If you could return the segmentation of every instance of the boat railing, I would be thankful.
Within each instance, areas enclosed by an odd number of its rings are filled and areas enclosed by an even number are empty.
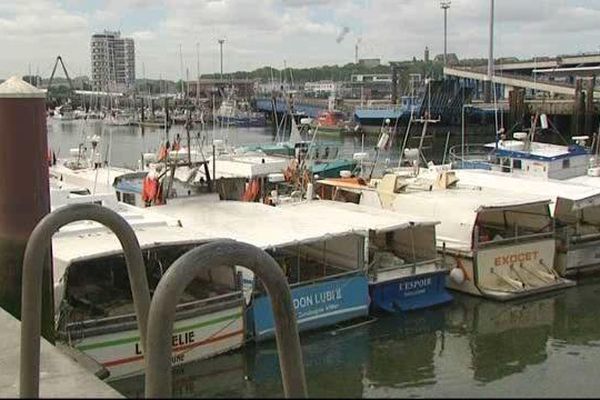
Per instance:
[[[62,338],[71,341],[94,335],[108,334],[114,332],[118,332],[125,329],[130,330],[138,329],[135,314],[128,313],[121,315],[113,316],[69,322],[62,331],[57,332]],[[210,313],[242,304],[242,295],[240,290],[235,292],[180,304],[177,307],[177,314],[176,319],[180,320]]]
[[[495,157],[493,153],[493,149],[491,149],[484,144],[470,144],[465,146],[459,145],[450,147],[448,151],[448,158],[454,167],[454,168],[467,169],[483,169],[490,170],[496,165],[494,161]],[[512,170],[512,165],[510,167]]]
[[[289,284],[291,288],[294,288],[311,284],[320,283],[326,281],[354,275],[360,275],[364,272],[361,270],[351,270],[353,271],[348,271],[340,273],[325,276],[318,278],[297,282],[293,284]]]
[[[519,226],[515,225],[514,230],[515,234],[510,237],[500,239],[485,241],[479,241],[479,225],[474,228],[473,248],[476,250],[485,247],[490,247],[508,244],[517,244],[527,242],[534,240],[553,238],[555,237],[555,231],[553,226],[546,232],[531,233],[521,234],[519,231]]]
[[[196,247],[178,258],[168,269],[159,282],[151,302],[148,325],[148,346],[145,352],[146,360],[145,395],[148,398],[171,397],[172,393],[172,375],[171,371],[172,337],[177,303],[185,288],[202,272],[217,266],[242,266],[251,270],[260,280],[266,288],[270,298],[275,322],[275,333],[285,397],[308,397],[296,318],[291,292],[284,274],[278,263],[266,252],[252,245],[232,240],[219,240]]]
[[[439,269],[444,269],[441,265],[442,261],[443,261],[442,257],[439,257],[431,259],[423,260],[415,262],[407,262],[401,265],[393,266],[389,267],[381,268],[376,265],[373,265],[373,270],[377,273],[386,272],[404,269],[411,269],[414,271],[419,267],[427,265],[435,265],[439,267]]]

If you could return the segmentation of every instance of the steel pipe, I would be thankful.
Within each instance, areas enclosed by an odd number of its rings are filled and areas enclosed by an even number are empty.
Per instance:
[[[22,295],[20,371],[20,394],[21,398],[39,397],[40,343],[41,317],[41,299],[43,263],[51,244],[52,236],[63,226],[73,222],[84,220],[91,220],[102,224],[114,232],[123,247],[141,339],[142,348],[145,349],[146,342],[147,322],[150,305],[150,295],[142,253],[137,239],[133,230],[124,218],[115,212],[107,208],[94,204],[75,204],[60,208],[45,216],[35,227],[27,243],[23,262]]]
[[[275,322],[275,332],[285,397],[307,397],[307,390],[296,318],[290,290],[284,274],[277,262],[266,252],[252,245],[231,240],[219,240],[194,248],[176,260],[162,277],[154,293],[150,308],[147,337],[145,392],[147,398],[172,397],[172,376],[171,372],[172,336],[176,307],[181,296],[188,285],[203,270],[218,266],[243,266],[253,271],[263,283],[270,298]]]

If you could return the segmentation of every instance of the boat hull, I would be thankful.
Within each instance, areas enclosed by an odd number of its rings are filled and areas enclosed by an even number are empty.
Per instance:
[[[218,116],[217,118],[220,123],[224,125],[230,126],[241,127],[262,127],[266,126],[266,118],[262,117],[250,117],[246,118],[224,117]]]
[[[416,275],[380,282],[369,282],[369,291],[371,298],[371,307],[372,311],[384,311],[389,312],[408,311],[431,307],[449,302],[453,299],[446,289],[446,280],[447,272],[443,270],[435,272]]]
[[[554,266],[554,239],[546,239],[544,240],[479,250],[472,255],[464,255],[455,254],[447,257],[446,264],[462,270],[465,278],[463,282],[458,283],[450,277],[446,280],[448,288],[466,293],[499,301],[507,301],[562,289],[574,286],[576,282],[556,276],[550,279],[549,274],[544,278],[539,276],[547,273],[545,269],[541,267],[542,263]],[[526,285],[521,288],[507,286],[500,276],[514,278],[526,279]],[[503,262],[508,259],[508,263]]]
[[[172,343],[173,347],[172,364],[177,365],[207,358],[242,347],[244,336],[243,310],[241,305],[183,319],[175,322],[174,326]],[[70,344],[95,360],[109,370],[110,374],[108,380],[119,379],[143,373],[144,369],[144,358],[137,328],[119,330],[109,333],[86,336],[79,340],[74,341]]]
[[[368,280],[363,274],[360,274],[297,286],[291,288],[293,302],[296,313],[299,331],[305,331],[333,326],[345,321],[368,316],[369,308]],[[253,299],[249,312],[251,319],[249,334],[257,341],[263,341],[274,337],[275,327],[270,298],[264,294]]]

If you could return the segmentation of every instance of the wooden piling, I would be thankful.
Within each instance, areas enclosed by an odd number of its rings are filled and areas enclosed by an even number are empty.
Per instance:
[[[13,316],[20,319],[21,311],[21,284],[23,255],[29,236],[36,225],[50,210],[47,132],[45,105],[46,94],[42,91],[16,77],[12,77],[0,85],[0,172],[1,176],[0,181],[0,305]],[[44,265],[42,335],[53,343],[54,337],[53,285],[50,252]]]
[[[593,96],[595,84],[595,77],[590,77],[586,82],[585,110],[584,115],[584,134],[591,137],[596,127],[594,121],[595,123],[595,115],[594,98]]]

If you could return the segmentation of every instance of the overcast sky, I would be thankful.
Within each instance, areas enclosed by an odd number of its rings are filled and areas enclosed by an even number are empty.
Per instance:
[[[281,68],[285,59],[288,66],[299,67],[327,64],[343,64],[354,61],[354,46],[359,41],[359,57],[380,57],[383,61],[422,58],[425,45],[430,47],[432,56],[443,52],[443,12],[439,6],[439,0],[14,0],[0,0],[0,48],[3,54],[0,64],[0,77],[28,74],[29,68],[45,77],[50,75],[56,54],[62,55],[71,75],[89,74],[89,43],[91,34],[105,29],[118,30],[136,40],[137,77],[158,78],[178,79],[181,75],[179,48],[181,43],[184,63],[183,76],[188,67],[190,77],[196,77],[198,43],[201,73],[216,72],[219,67],[218,38],[224,38],[224,71],[247,70],[269,65]],[[526,57],[600,51],[600,0],[496,0],[495,56]],[[487,56],[489,0],[453,0],[448,15],[448,52],[456,52],[460,58]]]

